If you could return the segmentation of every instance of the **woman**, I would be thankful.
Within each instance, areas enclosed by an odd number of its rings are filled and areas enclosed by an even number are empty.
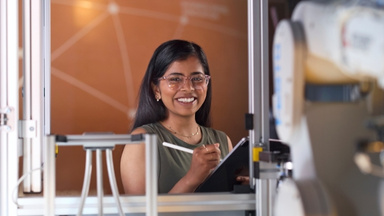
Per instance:
[[[158,135],[158,187],[159,193],[184,193],[193,192],[207,177],[220,161],[232,148],[232,143],[226,134],[220,131],[209,128],[210,124],[211,89],[209,69],[207,59],[201,47],[194,43],[182,40],[172,40],[164,43],[156,49],[150,61],[141,85],[138,109],[131,134],[153,133]],[[143,143],[139,145],[126,145],[121,158],[121,173],[124,189],[127,194],[145,194],[145,147]],[[193,154],[162,146],[163,142],[172,143],[193,150]]]

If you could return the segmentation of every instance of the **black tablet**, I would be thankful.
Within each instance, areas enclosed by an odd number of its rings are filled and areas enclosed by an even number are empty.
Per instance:
[[[235,184],[236,185],[240,183],[236,181],[236,177],[240,175],[245,176],[249,176],[249,141],[248,137],[244,137],[236,144],[234,148],[221,162],[212,172],[207,178],[194,192],[233,192]]]

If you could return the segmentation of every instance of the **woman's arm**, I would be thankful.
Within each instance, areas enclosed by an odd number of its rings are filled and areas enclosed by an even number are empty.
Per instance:
[[[233,146],[231,141],[229,137],[227,135],[228,148],[228,152],[231,152],[233,150]]]
[[[126,194],[145,194],[145,146],[144,142],[139,144],[129,144],[125,145],[121,158],[120,165],[120,169],[123,187]],[[142,134],[146,133],[145,129],[141,128],[137,128],[130,134]]]

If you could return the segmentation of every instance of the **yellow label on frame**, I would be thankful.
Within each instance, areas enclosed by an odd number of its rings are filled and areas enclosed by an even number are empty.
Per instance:
[[[253,162],[258,162],[260,158],[259,157],[259,153],[263,151],[263,148],[261,147],[254,147],[253,150]]]

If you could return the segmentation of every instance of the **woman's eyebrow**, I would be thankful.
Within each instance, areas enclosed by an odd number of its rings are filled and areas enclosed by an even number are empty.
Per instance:
[[[185,76],[183,73],[179,72],[172,72],[168,75],[180,75]],[[194,71],[196,72],[192,72],[191,75],[202,74],[204,75],[204,73],[199,71]]]
[[[206,73],[199,71],[194,72],[190,73],[193,75],[200,74],[204,74]]]
[[[179,72],[172,72],[168,75],[185,75],[183,73]]]

